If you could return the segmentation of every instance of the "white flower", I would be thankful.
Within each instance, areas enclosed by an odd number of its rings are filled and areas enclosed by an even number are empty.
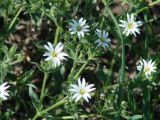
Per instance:
[[[98,39],[94,42],[99,45],[96,46],[100,47],[98,46],[102,46],[103,48],[108,47],[108,43],[109,45],[111,41],[109,37],[108,39],[108,32],[102,31],[98,29],[96,29],[95,33],[96,33],[99,38],[100,39]]]
[[[6,82],[1,85],[0,86],[0,100],[7,100],[7,96],[9,96],[7,89],[8,88],[10,87],[8,86],[6,86],[8,82]]]
[[[142,26],[143,23],[140,21],[138,21],[136,22],[134,17],[133,12],[130,17],[128,13],[127,16],[127,21],[121,20],[120,19],[121,24],[119,24],[119,26],[124,28],[123,35],[124,33],[127,37],[130,33],[132,36],[132,33],[135,37],[137,32],[139,34],[141,33],[139,32],[140,30],[138,27]]]
[[[147,78],[152,74],[150,73],[156,72],[155,68],[156,70],[155,64],[156,63],[151,61],[153,60],[149,60],[149,62],[148,62],[143,59],[140,61],[140,65],[137,66],[137,70],[141,71],[143,67],[143,72],[144,72]]]
[[[59,66],[61,61],[66,60],[66,58],[64,57],[68,56],[68,54],[64,52],[62,52],[63,48],[64,47],[62,43],[60,41],[55,47],[54,49],[53,45],[49,42],[48,41],[48,46],[46,45],[43,46],[48,50],[43,56],[47,56],[48,57],[44,60],[47,61],[52,61],[54,66],[57,67],[55,66]]]
[[[84,33],[86,33],[90,30],[88,30],[89,26],[87,25],[86,24],[86,20],[82,18],[80,18],[79,21],[73,20],[71,20],[73,21],[68,24],[72,27],[68,30],[72,33],[70,34],[77,34],[78,38],[81,39],[79,38],[84,37]]]
[[[76,103],[77,102],[82,98],[83,98],[88,102],[89,102],[88,98],[91,99],[91,97],[89,93],[97,88],[91,88],[95,85],[94,84],[90,84],[88,85],[85,80],[86,79],[82,78],[82,82],[79,77],[78,81],[78,85],[73,85],[72,83],[71,87],[73,88],[69,89],[74,95],[73,96],[73,100],[74,98]]]

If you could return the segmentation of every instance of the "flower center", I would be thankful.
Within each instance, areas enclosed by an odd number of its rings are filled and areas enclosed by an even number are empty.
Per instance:
[[[53,51],[51,54],[52,57],[57,57],[57,53]]]
[[[84,89],[80,89],[80,93],[82,96],[85,92],[85,90]]]
[[[151,69],[147,66],[146,68],[145,66],[144,72],[149,72],[150,70]]]
[[[100,39],[101,42],[105,42],[105,40],[102,36]]]
[[[131,29],[134,27],[133,23],[128,23],[128,28]]]
[[[82,29],[80,25],[77,26],[77,31],[81,31],[81,29]]]

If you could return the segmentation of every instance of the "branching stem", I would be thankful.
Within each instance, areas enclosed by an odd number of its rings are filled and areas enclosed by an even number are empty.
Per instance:
[[[74,80],[78,78],[81,73],[88,63],[89,60],[87,60],[82,66],[77,73],[74,78]]]
[[[157,1],[152,2],[147,6],[144,7],[139,10],[137,10],[139,11],[135,13],[138,14],[145,10],[150,9],[148,8],[152,7],[157,4],[160,3],[160,0],[155,0]]]
[[[66,102],[67,98],[66,96],[65,98],[59,101],[47,108],[41,111],[36,113],[36,114],[33,118],[33,120],[35,120],[40,116],[50,111],[59,106],[64,104]]]

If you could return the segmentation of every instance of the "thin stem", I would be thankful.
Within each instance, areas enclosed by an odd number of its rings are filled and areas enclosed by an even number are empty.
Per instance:
[[[41,110],[41,114],[43,114],[59,106],[64,104],[65,102],[66,104],[67,97],[65,97],[65,98],[58,102],[46,109],[42,111]]]
[[[107,86],[107,87],[103,89],[106,91],[108,91],[110,89],[115,89],[120,86],[118,85],[120,84],[115,84],[113,85]]]
[[[72,81],[71,82],[72,77],[77,65],[77,63],[78,62],[74,61],[71,71],[68,77],[68,82],[71,83]]]
[[[55,108],[59,106],[64,104],[65,102],[66,104],[67,97],[65,97],[65,98],[57,102],[51,106],[42,111],[41,111],[37,113],[36,114],[33,118],[33,120],[35,120],[40,116],[48,112],[49,111],[50,111]]]
[[[151,7],[159,3],[160,3],[160,0],[158,0],[153,2],[152,2],[148,5]]]
[[[118,23],[111,10],[109,8],[107,9],[109,13],[109,14],[111,17],[117,29],[117,34],[119,39],[120,39],[122,47],[122,50],[121,63],[120,77],[119,82],[121,83],[124,81],[125,77],[125,46],[123,38],[119,27]]]
[[[34,120],[36,120],[39,116],[39,114],[36,114],[33,119]]]
[[[122,52],[121,63],[122,61],[121,66],[121,71],[120,78],[120,82],[124,81],[125,77],[125,50],[124,41],[123,40],[121,41],[122,47]]]
[[[79,49],[79,44],[76,48],[76,52],[73,65],[70,73],[68,77],[68,82],[71,83],[72,81],[71,80],[73,76],[73,74],[76,68],[77,64],[77,60]],[[74,40],[76,41],[76,37],[74,37],[75,39]]]
[[[8,28],[8,31],[11,29],[16,21],[16,20],[23,9],[23,7],[21,7],[18,11],[10,24]]]
[[[1,77],[0,82],[1,85],[3,82],[3,78],[2,73],[3,75],[2,70],[3,72],[2,63],[0,66],[0,71],[1,69],[0,74],[0,79]]]
[[[148,56],[148,44],[150,37],[151,35],[152,37],[152,34],[149,24],[147,24],[145,25],[147,32],[145,39],[145,46],[144,44],[145,48],[145,52],[146,54],[144,55]],[[144,19],[146,23],[148,20],[147,15],[144,15]]]
[[[79,70],[76,75],[75,74],[74,80],[78,78],[81,73],[88,63],[89,60],[87,60]]]
[[[151,99],[150,94],[150,89],[146,84],[143,89],[143,115],[145,120],[150,120],[151,118],[150,119],[151,109],[151,103],[150,105],[151,100],[149,99]]]
[[[108,8],[109,15],[110,15],[117,29],[117,32],[116,30],[119,40],[120,38],[121,44],[121,55],[122,53],[121,58],[121,64],[120,73],[119,82],[118,97],[118,102],[117,100],[118,104],[119,105],[120,105],[120,103],[122,100],[124,96],[123,95],[123,81],[125,81],[125,47],[124,40],[121,33],[118,23],[115,17],[110,9]],[[117,106],[119,107],[121,106]]]
[[[7,5],[6,14],[4,20],[4,27],[2,28],[5,28],[7,26],[8,22],[8,14],[10,5],[10,1],[9,0],[7,1]]]
[[[99,118],[103,118],[103,116],[94,114],[89,114],[91,115],[80,115],[79,118],[90,118],[94,117]],[[65,116],[61,117],[53,117],[53,119],[60,120],[65,120],[74,119],[76,117],[72,116]]]
[[[160,18],[160,14],[159,16],[156,16],[156,18],[149,19],[149,20],[144,23],[144,24],[151,23],[159,19]]]
[[[55,33],[54,44],[55,46],[58,42],[58,40],[61,28],[60,26],[57,26],[56,32]]]
[[[44,95],[45,89],[44,91],[46,83],[46,82],[48,78],[48,74],[46,72],[44,75],[42,87],[40,98],[40,100],[41,104],[42,104],[44,96]]]
[[[40,7],[40,11],[44,13],[45,15],[46,16],[50,18],[55,24],[57,27],[58,25],[57,21],[54,16],[53,18],[45,9],[41,8]],[[33,3],[33,5],[34,5],[34,4]]]
[[[22,61],[24,57],[23,58],[23,55],[21,59],[18,59],[10,63],[10,65],[14,65]]]
[[[157,4],[160,3],[160,0],[156,0],[158,1],[151,2],[148,6],[144,7],[137,11],[139,12],[135,13],[138,14],[145,10],[150,9],[148,8],[152,7]]]
[[[111,81],[113,73],[113,69],[115,62],[116,55],[117,55],[115,51],[112,61],[111,60],[111,64],[110,67],[107,78],[105,81],[106,81],[105,84],[104,88],[105,87],[108,87],[109,84],[110,86],[111,82]]]

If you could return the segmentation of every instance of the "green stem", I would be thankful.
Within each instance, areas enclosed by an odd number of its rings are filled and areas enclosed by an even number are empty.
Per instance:
[[[3,72],[2,63],[0,66],[0,76],[1,80],[0,78],[0,84],[4,83],[3,82],[3,75],[2,77],[3,73],[2,70]]]
[[[61,28],[60,26],[57,26],[56,32],[55,33],[54,44],[55,46],[58,42],[58,40]]]
[[[124,40],[121,33],[118,23],[115,17],[110,9],[108,7],[107,11],[108,9],[109,14],[113,21],[117,29],[117,32],[116,30],[118,37],[118,38],[121,42],[121,55],[122,53],[121,58],[121,63],[120,74],[119,81],[117,82],[119,82],[118,97],[118,101],[117,102],[119,106],[117,107],[120,107],[120,103],[123,99],[124,98],[123,93],[123,83],[125,80],[125,47]]]
[[[88,63],[89,60],[87,60],[79,70],[75,76],[74,79],[75,81],[79,76]]]
[[[125,78],[125,50],[124,41],[123,40],[121,41],[122,47],[122,52],[121,63],[122,61],[121,66],[121,71],[120,78],[120,82],[123,82]]]
[[[149,54],[148,49],[148,44],[150,37],[151,35],[152,37],[152,32],[150,28],[149,24],[147,24],[145,25],[147,32],[145,39],[145,46],[144,44],[145,48],[145,52],[146,54],[144,55],[148,56],[148,52]],[[148,20],[147,15],[144,15],[145,24]]]
[[[4,28],[3,26],[4,30],[7,26],[8,22],[8,16],[10,4],[10,1],[7,2],[6,14],[4,20]]]
[[[68,79],[69,85],[72,81],[73,75],[77,65],[77,61],[79,49],[80,45],[77,45],[76,50],[76,52],[73,65],[70,73],[68,77]],[[76,37],[74,37],[75,42],[76,41]]]
[[[65,98],[61,100],[49,107],[44,110],[37,113],[36,114],[33,118],[33,120],[35,120],[40,116],[48,112],[49,111],[50,111],[55,108],[59,106],[64,104],[65,102],[66,104],[67,97],[65,97]]]
[[[72,81],[72,77],[77,65],[77,63],[78,62],[74,61],[71,71],[68,77],[68,79],[69,85]]]
[[[81,115],[78,117],[82,119],[83,117],[83,119],[88,118],[93,118],[94,117],[99,118],[103,118],[103,116],[94,114],[89,114],[91,115]],[[61,117],[53,117],[53,119],[58,120],[64,120],[75,119],[75,117],[73,116],[65,116]]]
[[[10,24],[8,28],[8,31],[11,30],[11,29],[16,21],[16,20],[23,9],[23,7],[21,7],[18,11],[13,19]]]
[[[148,6],[144,7],[137,11],[139,12],[135,13],[138,14],[145,10],[146,10],[155,5],[159,3],[160,3],[160,0],[156,0],[158,1],[151,2]]]
[[[150,88],[146,85],[145,84],[143,91],[143,112],[144,120],[150,120],[151,118],[150,113],[151,115],[151,110],[150,112],[151,108],[151,103],[150,105],[151,101],[150,92]]]
[[[148,5],[151,7],[159,3],[160,3],[160,0],[158,0],[153,2],[152,2]]]
[[[110,16],[111,16],[112,19],[117,29],[117,34],[119,39],[120,39],[122,47],[122,49],[121,52],[122,50],[121,63],[120,77],[119,82],[122,83],[124,81],[125,77],[125,46],[124,42],[120,29],[117,21],[112,12],[108,7],[107,9],[108,11]]]
[[[44,75],[42,87],[40,98],[40,103],[42,104],[44,96],[45,88],[46,82],[48,78],[48,74],[46,73],[44,73]]]
[[[55,17],[51,16],[46,10],[47,9],[40,8],[40,11],[44,13],[45,15],[46,16],[50,18],[55,24],[57,26],[58,26],[57,19],[56,21]],[[34,5],[34,4],[33,3],[33,5]]]
[[[110,86],[111,82],[111,81],[113,73],[113,69],[115,62],[116,55],[117,55],[115,51],[112,61],[111,60],[111,64],[110,67],[107,78],[105,81],[106,81],[105,84],[104,88],[105,87],[108,87],[109,84]]]
[[[120,86],[118,85],[120,84],[115,84],[113,85],[108,86],[103,90],[108,91],[110,89],[115,89]]]

